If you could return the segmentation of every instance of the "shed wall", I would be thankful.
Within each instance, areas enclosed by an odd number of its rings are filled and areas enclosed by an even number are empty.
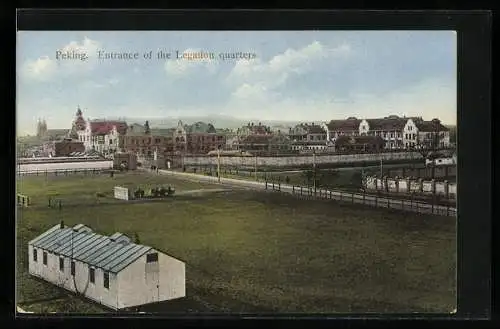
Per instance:
[[[118,275],[118,284],[121,288],[119,292],[119,308],[124,308],[162,301],[185,297],[186,293],[185,288],[185,263],[158,251],[158,264],[154,265],[146,263],[146,255],[144,255],[121,271]]]

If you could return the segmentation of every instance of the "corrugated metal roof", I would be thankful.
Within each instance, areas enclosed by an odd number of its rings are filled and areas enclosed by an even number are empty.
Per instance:
[[[131,243],[129,238],[125,235],[118,232],[109,237],[97,234],[91,231],[91,229],[81,224],[71,227],[66,227],[62,228],[58,224],[28,243],[34,247],[59,255],[72,258],[90,265],[113,273],[117,273],[153,248],[147,246]]]

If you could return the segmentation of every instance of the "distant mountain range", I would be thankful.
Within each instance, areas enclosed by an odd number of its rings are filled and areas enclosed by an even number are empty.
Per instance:
[[[192,124],[199,121],[212,124],[217,128],[229,128],[236,129],[252,122],[255,124],[261,123],[268,126],[275,127],[292,127],[300,122],[277,120],[269,120],[265,121],[257,119],[253,120],[235,118],[230,116],[212,115],[210,116],[195,116],[159,118],[134,118],[128,117],[124,118],[128,124],[136,123],[143,124],[147,119],[151,127],[168,128],[176,127],[180,119],[185,124]]]

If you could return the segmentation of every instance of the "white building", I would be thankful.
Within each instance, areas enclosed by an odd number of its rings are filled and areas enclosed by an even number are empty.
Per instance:
[[[340,136],[378,136],[385,139],[385,149],[407,149],[417,147],[430,147],[434,142],[437,147],[445,148],[450,146],[449,129],[441,124],[439,120],[425,121],[422,118],[414,117],[409,118],[392,115],[384,118],[374,119],[360,119],[353,117],[348,118],[344,120],[332,120],[328,123],[324,123],[323,126],[327,133],[327,141],[331,144],[335,144],[336,139]]]
[[[305,153],[326,151],[328,146],[327,139],[327,131],[324,125],[320,125],[313,123],[310,124],[306,123],[297,125],[293,128],[289,128],[288,135],[291,142],[291,149],[297,151],[305,152]]]
[[[94,233],[90,228],[80,224],[69,228],[62,223],[53,227],[28,243],[29,261],[29,274],[41,278],[51,283],[81,295],[103,305],[116,310],[152,303],[185,297],[185,263],[151,247],[132,243],[128,237],[120,233],[116,233],[109,237]]]
[[[72,126],[70,134],[73,137],[84,144],[86,151],[95,151],[106,154],[110,153],[114,153],[123,149],[124,137],[128,127],[125,121],[107,120],[86,120],[83,118],[83,114],[80,108],[78,108]]]

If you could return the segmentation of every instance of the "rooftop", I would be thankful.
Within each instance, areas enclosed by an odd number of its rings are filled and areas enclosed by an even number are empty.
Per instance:
[[[106,236],[95,233],[87,226],[80,224],[73,227],[62,226],[58,224],[29,242],[33,247],[59,255],[71,258],[100,269],[114,273],[119,272],[152,249],[152,247],[132,243],[126,235],[118,232],[110,236]]]

